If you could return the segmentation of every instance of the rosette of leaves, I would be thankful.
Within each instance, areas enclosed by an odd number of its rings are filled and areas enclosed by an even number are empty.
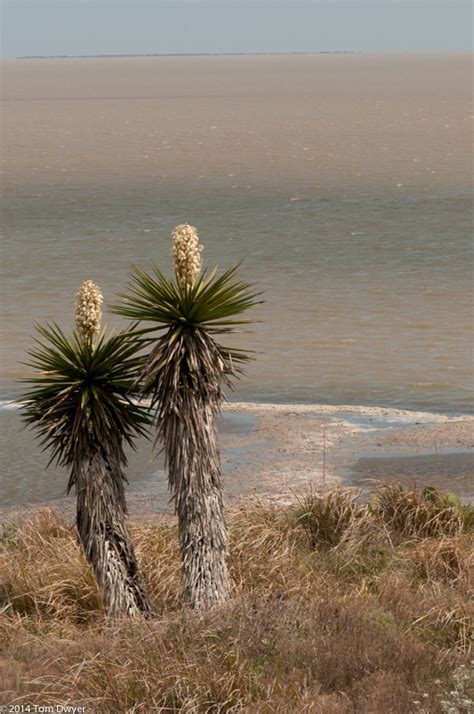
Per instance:
[[[79,540],[87,559],[93,567],[108,614],[113,616],[134,615],[151,612],[151,606],[140,576],[133,547],[125,521],[126,509],[124,486],[126,479],[124,471],[127,461],[123,445],[134,446],[135,437],[147,435],[149,412],[138,400],[136,378],[144,363],[137,355],[140,344],[131,339],[130,331],[107,335],[102,332],[93,340],[92,335],[87,338],[76,329],[69,337],[55,324],[37,327],[39,336],[30,352],[28,365],[35,370],[36,375],[26,380],[30,385],[22,400],[25,421],[35,428],[43,449],[51,453],[50,461],[69,468],[68,492],[73,488],[77,495],[77,527]]]
[[[228,542],[224,513],[220,457],[217,440],[216,419],[225,398],[224,387],[232,387],[234,378],[239,377],[250,357],[249,351],[221,344],[222,335],[237,331],[252,320],[243,318],[242,314],[257,304],[259,295],[250,284],[237,280],[237,265],[218,276],[216,271],[196,274],[193,282],[181,279],[180,266],[175,262],[175,277],[169,280],[156,266],[151,275],[136,266],[133,270],[127,293],[121,296],[121,303],[113,308],[116,313],[140,323],[139,335],[148,339],[148,351],[140,376],[142,394],[150,400],[154,415],[157,442],[161,444],[165,453],[169,484],[178,517],[180,546],[184,584],[182,601],[194,608],[204,608],[224,602],[229,594],[229,579],[226,561]]]

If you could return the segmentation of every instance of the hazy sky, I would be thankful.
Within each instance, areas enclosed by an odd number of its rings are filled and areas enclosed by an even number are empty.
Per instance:
[[[155,0],[2,0],[2,55],[8,57],[23,55],[164,53],[277,52],[343,50],[370,52],[413,51],[469,51],[472,45],[471,22],[471,3],[465,0],[317,0],[302,2],[295,0],[175,0],[171,3]]]

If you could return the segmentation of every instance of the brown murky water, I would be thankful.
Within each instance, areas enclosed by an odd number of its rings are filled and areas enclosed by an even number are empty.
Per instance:
[[[199,228],[207,262],[225,267],[244,257],[241,274],[265,291],[266,304],[254,313],[263,322],[238,340],[260,352],[235,397],[269,402],[300,401],[334,404],[374,404],[453,413],[469,411],[472,392],[470,333],[472,325],[472,175],[469,150],[472,115],[469,56],[315,56],[161,58],[6,61],[2,64],[3,202],[4,249],[2,291],[4,311],[1,373],[4,399],[16,396],[34,320],[55,320],[66,326],[72,318],[74,295],[81,281],[91,278],[101,285],[110,303],[122,289],[131,263],[170,267],[168,233],[178,222],[190,222]],[[17,427],[8,429],[9,439],[27,439]]]

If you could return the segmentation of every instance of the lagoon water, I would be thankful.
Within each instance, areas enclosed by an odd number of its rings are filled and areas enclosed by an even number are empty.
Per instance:
[[[3,202],[4,255],[2,268],[3,336],[1,375],[4,400],[19,395],[17,380],[28,371],[21,365],[36,321],[55,320],[66,327],[72,319],[74,295],[82,281],[90,278],[101,285],[109,303],[123,289],[131,263],[170,269],[169,233],[178,222],[190,222],[198,228],[208,264],[226,267],[243,258],[240,274],[264,291],[265,304],[253,313],[260,323],[237,341],[257,351],[256,359],[235,392],[239,400],[375,405],[451,413],[469,412],[472,398],[472,172],[469,151],[473,112],[470,103],[470,60],[469,56],[348,55],[10,60],[2,64]],[[9,428],[12,447],[31,437]]]

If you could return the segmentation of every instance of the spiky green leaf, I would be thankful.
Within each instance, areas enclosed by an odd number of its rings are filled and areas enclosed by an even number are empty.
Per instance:
[[[150,418],[148,407],[139,401],[141,395],[137,383],[137,378],[144,365],[144,358],[137,354],[144,343],[130,331],[109,335],[102,333],[94,344],[82,341],[75,332],[69,337],[55,324],[36,327],[41,337],[35,339],[36,346],[29,351],[30,360],[27,364],[37,373],[24,381],[31,385],[22,398],[25,421],[36,428],[43,448],[51,451],[51,460],[69,466],[77,456],[85,456],[96,448],[103,448],[124,464],[123,441],[133,447],[136,436],[146,436]]]

